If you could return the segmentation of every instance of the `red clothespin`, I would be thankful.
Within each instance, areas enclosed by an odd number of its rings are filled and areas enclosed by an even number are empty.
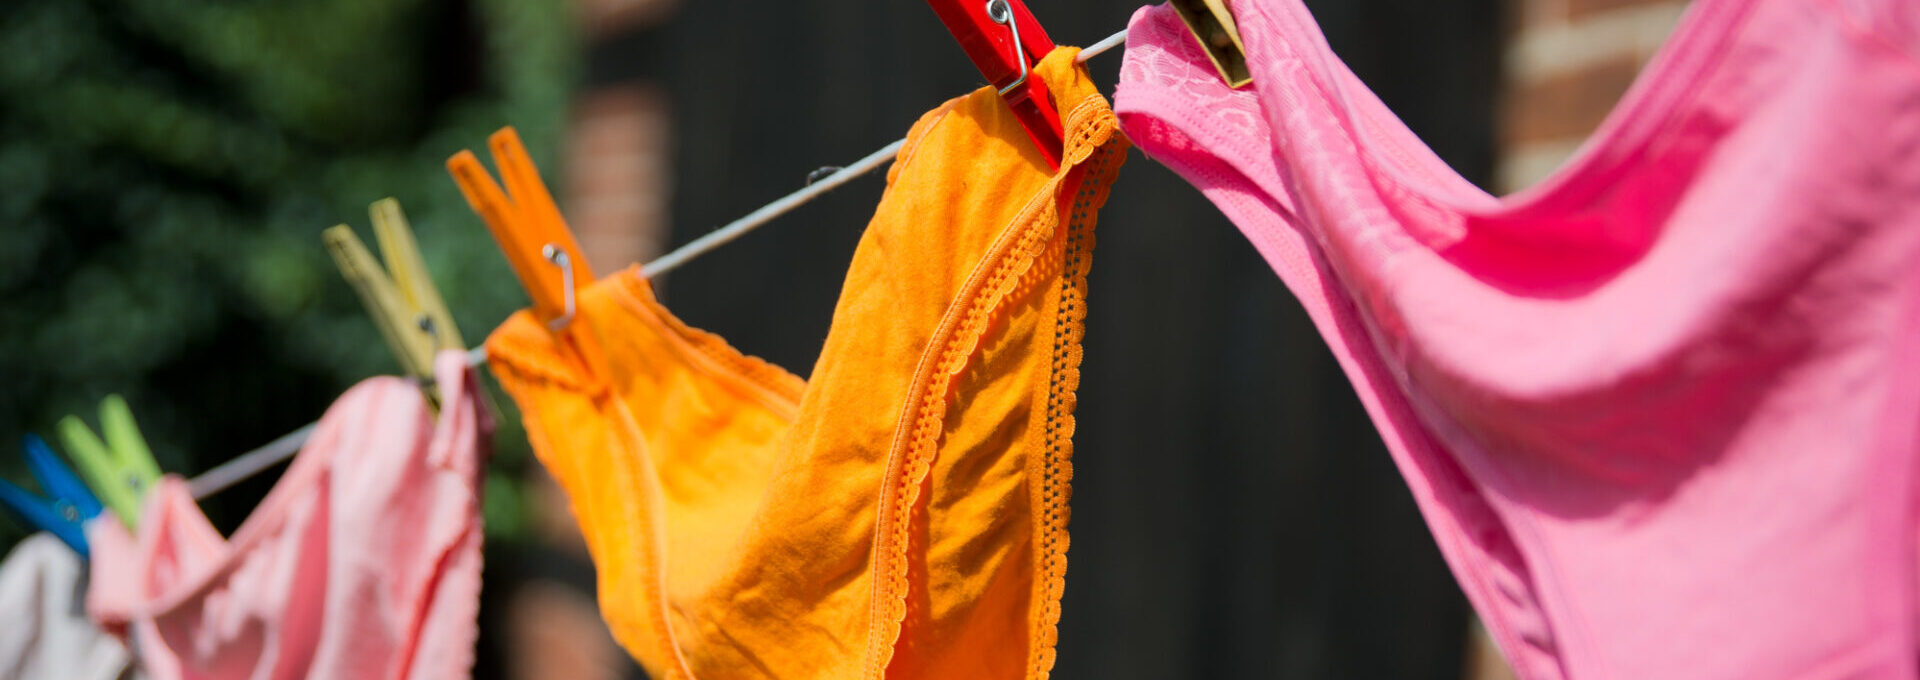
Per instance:
[[[1050,165],[1057,170],[1062,152],[1062,125],[1043,81],[1031,73],[1032,66],[1053,49],[1054,44],[1021,0],[927,0],[979,70],[1000,93]]]

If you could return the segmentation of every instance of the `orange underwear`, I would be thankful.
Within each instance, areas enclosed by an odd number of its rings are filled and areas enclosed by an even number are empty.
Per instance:
[[[674,319],[634,267],[582,289],[572,322],[556,335],[524,310],[497,329],[487,342],[492,369],[521,408],[536,454],[569,496],[597,568],[600,604],[615,637],[656,677],[1009,678],[1046,676],[1053,664],[1065,564],[1068,482],[1086,289],[1095,218],[1128,147],[1107,104],[1065,47],[1050,54],[1035,70],[1054,94],[1067,139],[1062,168],[1052,173],[999,96],[989,87],[946,103],[918,120],[889,172],[887,189],[859,245],[810,382]]]

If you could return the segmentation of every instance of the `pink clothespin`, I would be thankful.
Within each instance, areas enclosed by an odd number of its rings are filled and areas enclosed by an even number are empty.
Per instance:
[[[1062,151],[1062,125],[1044,83],[1032,74],[1032,66],[1053,49],[1054,44],[1021,0],[927,0],[929,4],[989,82],[997,88],[1051,167],[1058,168]]]

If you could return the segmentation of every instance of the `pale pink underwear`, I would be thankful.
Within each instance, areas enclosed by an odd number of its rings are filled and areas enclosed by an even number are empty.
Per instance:
[[[141,666],[158,680],[245,678],[379,679],[468,677],[473,663],[481,572],[480,469],[492,424],[477,398],[479,388],[461,352],[447,351],[435,363],[442,406],[436,416],[419,385],[388,376],[364,381],[335,401],[278,484],[229,541],[221,537],[194,503],[183,480],[166,476],[147,497],[137,537],[113,521],[88,525],[93,567],[88,612],[107,629],[129,634]]]

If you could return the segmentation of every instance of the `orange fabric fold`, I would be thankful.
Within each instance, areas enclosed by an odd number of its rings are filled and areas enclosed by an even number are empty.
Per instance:
[[[1108,105],[1063,47],[1037,66],[1059,106],[1067,140],[1061,170],[1051,171],[998,96],[986,87],[922,116],[889,172],[887,190],[855,253],[826,343],[808,381],[733,349],[717,336],[687,327],[661,306],[635,268],[583,288],[574,321],[555,335],[524,311],[497,329],[487,343],[492,369],[520,406],[537,455],[569,496],[597,568],[602,611],[617,639],[656,677],[1044,678],[1052,668],[1065,564],[1068,485],[1085,288],[1095,217],[1127,148]]]

